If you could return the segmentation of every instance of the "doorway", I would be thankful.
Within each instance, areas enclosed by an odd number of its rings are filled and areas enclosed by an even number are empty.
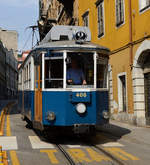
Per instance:
[[[145,75],[144,73],[144,78],[145,92],[145,112],[146,120],[146,124],[150,125],[150,73],[146,73]]]
[[[35,104],[34,109],[34,120],[37,122],[41,122],[42,120],[42,55],[40,55],[39,60],[39,64],[34,66],[35,78],[35,92],[34,101],[35,103],[34,106]]]
[[[126,74],[122,74],[118,76],[118,96],[119,110],[121,112],[127,112],[127,96],[126,81]]]

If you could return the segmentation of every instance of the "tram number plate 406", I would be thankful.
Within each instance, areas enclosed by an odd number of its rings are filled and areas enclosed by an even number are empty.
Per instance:
[[[84,98],[87,97],[87,93],[83,92],[85,93],[76,93],[76,97]]]

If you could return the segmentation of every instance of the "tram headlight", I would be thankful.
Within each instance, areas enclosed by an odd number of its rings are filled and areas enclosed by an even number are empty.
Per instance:
[[[78,103],[76,106],[76,109],[79,114],[82,114],[86,112],[86,105],[82,103]]]
[[[105,119],[109,119],[109,112],[107,111],[103,111],[102,115],[103,113],[103,118]]]
[[[54,121],[56,117],[55,113],[53,112],[48,112],[47,117],[46,119],[50,121]]]

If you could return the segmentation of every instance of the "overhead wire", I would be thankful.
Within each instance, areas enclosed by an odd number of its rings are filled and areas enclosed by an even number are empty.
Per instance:
[[[35,32],[35,36],[37,41],[36,45],[38,45],[39,41],[38,36],[37,38],[36,30]]]
[[[23,50],[26,46],[29,41],[32,34],[32,30],[29,34],[29,35],[22,49]]]

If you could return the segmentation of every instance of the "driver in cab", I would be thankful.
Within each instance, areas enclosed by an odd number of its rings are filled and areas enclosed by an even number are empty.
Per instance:
[[[67,74],[67,83],[73,85],[71,84],[76,85],[87,85],[87,83],[85,79],[84,73],[83,73],[82,69],[80,69],[76,60],[74,58],[71,63],[71,68],[68,69]]]

